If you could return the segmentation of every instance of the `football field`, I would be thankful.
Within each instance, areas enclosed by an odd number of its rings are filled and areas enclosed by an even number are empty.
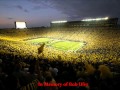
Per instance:
[[[47,45],[45,46],[49,46],[59,50],[70,51],[76,51],[84,46],[85,46],[85,42],[77,41],[61,40],[48,38],[39,38],[35,39],[27,40],[26,42],[30,43],[34,45],[38,45],[44,43]]]

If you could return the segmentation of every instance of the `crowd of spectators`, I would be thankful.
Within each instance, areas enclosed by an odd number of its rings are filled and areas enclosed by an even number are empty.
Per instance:
[[[120,35],[120,30],[113,31],[115,30],[113,29],[99,28],[98,29],[94,28],[89,28],[91,29],[85,28],[64,28],[66,29],[60,28],[62,29],[51,29],[43,31],[36,30],[20,31],[21,30],[15,31],[9,31],[3,32],[7,34],[4,35],[2,31],[0,37],[13,37],[21,38],[18,40],[21,40],[32,37],[32,38],[41,37],[45,37],[61,39],[68,40],[80,41],[84,41],[87,42],[87,45],[76,52],[66,52],[57,50],[50,47],[46,47],[44,48],[42,56],[38,53],[37,48],[38,50],[39,45],[32,45],[27,43],[23,41],[18,41],[6,40],[2,38],[0,40],[0,90],[105,90],[103,89],[110,90],[115,90],[120,87],[119,85],[120,81],[120,38],[119,33]],[[84,82],[88,83],[88,86],[83,87],[79,86],[69,86],[63,87],[65,86],[59,87],[60,86],[52,87],[38,86],[38,82],[42,83],[46,82],[51,83],[61,83],[63,84],[67,82]],[[22,36],[25,35],[24,37]]]
[[[120,80],[120,73],[119,68],[120,70],[120,65],[115,65],[109,62],[100,62],[92,63],[87,61],[85,62],[80,62],[76,63],[68,61],[63,61],[59,60],[51,61],[47,59],[45,59],[30,57],[30,56],[26,58],[18,56],[15,56],[11,54],[0,54],[0,87],[1,89],[0,90],[67,90],[91,90],[115,90],[118,88],[120,88],[119,86]],[[46,87],[48,86],[38,86],[38,82],[41,83],[43,83],[47,82],[52,84],[55,83],[61,83],[63,84],[67,82],[70,83],[70,82],[74,83],[83,82],[88,83],[88,86],[69,86],[69,85],[65,87],[66,86]],[[117,70],[114,68],[118,68]]]

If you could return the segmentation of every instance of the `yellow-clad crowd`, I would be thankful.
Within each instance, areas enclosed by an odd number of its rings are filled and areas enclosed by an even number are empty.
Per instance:
[[[60,56],[61,60],[70,61],[74,61],[72,60],[79,61],[90,61],[94,62],[99,61],[109,61],[113,62],[114,61],[119,62],[120,60],[120,53],[119,55],[120,49],[120,38],[119,33],[120,35],[120,30],[117,28],[98,27],[92,27],[90,28],[86,27],[83,27],[79,28],[53,28],[37,29],[17,30],[12,30],[0,31],[1,42],[0,45],[0,52],[9,53],[13,53],[14,55],[18,54],[19,55],[28,56],[30,55],[37,58],[38,57],[46,58],[52,60],[59,59]],[[43,54],[42,55],[38,54],[38,47],[39,49],[40,45],[32,45],[29,43],[25,42],[25,40],[27,40],[35,38],[39,38],[40,37],[44,37],[57,39],[64,40],[81,41],[86,43],[86,45],[75,52],[70,52],[57,50],[54,48],[45,46],[43,50]]]
[[[0,30],[0,90],[115,90],[119,88],[120,74],[120,28],[96,27],[82,27],[80,28],[48,28],[36,29],[14,30]],[[58,50],[52,47],[48,46],[43,43],[44,44],[36,45],[25,41],[30,40],[35,38],[39,38],[41,37],[45,37],[60,40],[81,41],[86,43],[86,45],[78,50],[76,51],[66,51]],[[70,83],[77,83],[81,82],[88,83],[87,86],[83,87],[78,86],[74,87],[61,87],[57,86],[53,87],[49,87],[39,86],[42,85],[47,82],[53,84],[59,83],[63,84],[67,82]]]

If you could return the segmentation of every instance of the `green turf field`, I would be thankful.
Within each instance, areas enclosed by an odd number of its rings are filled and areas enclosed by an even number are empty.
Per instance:
[[[35,39],[27,40],[27,42],[34,44],[47,43],[50,41],[52,41],[52,39],[48,38],[39,38]]]
[[[64,40],[66,41],[53,39],[47,38],[36,38],[38,39],[27,40],[27,42],[37,45],[41,43],[46,43],[46,46],[50,46],[54,48],[59,50],[70,51],[76,51],[80,48],[81,48],[86,44],[84,42],[80,42],[70,41]]]
[[[79,42],[69,41],[57,41],[59,42],[52,43],[52,45],[51,46],[57,49],[68,51],[76,51],[80,48],[84,46],[84,43],[83,42]]]

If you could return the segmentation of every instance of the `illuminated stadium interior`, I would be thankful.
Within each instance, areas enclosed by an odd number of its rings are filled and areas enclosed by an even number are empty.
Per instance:
[[[28,75],[29,73],[32,77],[35,73],[36,76],[41,76],[31,82],[35,84],[37,82],[40,82],[41,78],[42,73],[43,74],[42,78],[43,77],[47,79],[47,75],[52,75],[52,73],[54,78],[55,78],[56,82],[76,82],[76,79],[87,77],[91,80],[95,79],[94,80],[96,81],[91,81],[87,80],[91,89],[96,88],[96,87],[90,84],[96,82],[98,86],[97,87],[99,88],[103,79],[114,77],[115,81],[113,81],[117,83],[110,85],[113,87],[117,86],[119,82],[120,71],[120,28],[116,26],[117,22],[116,24],[117,19],[112,19],[111,18],[110,22],[103,22],[105,26],[96,26],[102,22],[98,23],[99,21],[100,20],[105,20],[110,19],[106,17],[106,18],[99,19],[101,18],[91,19],[83,19],[85,20],[82,20],[86,22],[83,27],[83,23],[63,21],[53,21],[51,27],[33,29],[35,28],[27,28],[25,22],[16,22],[16,29],[5,30],[3,29],[0,30],[0,60],[4,59],[6,67],[9,67],[6,71],[7,71],[8,74],[11,73],[11,69],[12,67],[7,66],[6,62],[9,63],[13,64],[18,68],[14,68],[18,71],[14,73],[17,74],[20,68],[20,70],[24,69],[26,71],[24,73]],[[30,82],[22,86],[23,78],[27,78],[23,76],[20,80],[21,87],[19,88],[23,88],[20,90],[26,90],[26,88],[36,87],[31,84],[32,83]],[[89,24],[91,20],[93,20],[91,21],[97,20],[97,25],[95,21],[91,28],[86,25]],[[96,72],[98,75],[100,70],[101,73],[103,70],[103,77],[100,72],[100,79],[96,76]],[[55,69],[56,73],[52,72],[52,68],[54,68]],[[57,87],[60,88],[55,90],[61,90],[65,87],[61,87],[63,88]],[[79,27],[74,26],[70,26],[74,24],[75,25],[79,25]],[[111,24],[112,20],[113,20],[112,27]],[[110,25],[106,26],[105,24],[110,24]],[[94,73],[96,77],[94,79]],[[48,77],[48,81],[49,79],[51,77]],[[84,89],[86,90],[90,90],[90,89]],[[76,78],[71,78],[71,77],[75,77]],[[71,90],[75,90],[73,89],[68,89]],[[66,24],[66,26],[62,25]],[[29,70],[27,69],[25,68],[29,68]],[[38,71],[34,71],[34,69],[36,70]],[[108,88],[108,86],[105,87]],[[26,28],[28,29],[23,29]]]
[[[44,53],[44,57],[41,58],[47,58],[51,59],[55,58],[58,59],[58,54],[64,60],[72,60],[72,58],[76,59],[81,53],[82,51],[83,57],[87,53],[89,57],[89,60],[93,61],[96,58],[102,59],[107,56],[107,60],[111,59],[117,56],[119,51],[119,49],[116,49],[120,47],[119,38],[119,30],[113,30],[117,28],[101,27],[91,27],[93,28],[86,27],[77,28],[77,27],[75,28],[46,28],[42,30],[38,29],[37,30],[35,29],[19,30],[12,30],[8,31],[1,30],[0,32],[1,42],[1,46],[4,46],[4,44],[5,44],[6,49],[1,51],[2,52],[15,53],[17,54],[21,53],[26,55],[26,53],[31,55],[38,56],[37,53],[37,48],[43,43],[45,43],[46,44],[44,48],[45,49],[43,53]],[[111,52],[106,55],[105,57],[104,55],[107,51],[106,52],[102,52],[100,55],[96,54],[94,58],[94,54],[95,53],[91,54],[87,51],[93,50],[97,51],[99,49],[102,50],[102,49],[104,50],[105,48],[110,49]],[[6,48],[13,48],[13,52],[10,52],[9,49]],[[50,52],[53,54],[51,54],[48,56],[47,57],[49,51],[50,54]],[[83,60],[88,57],[86,55]],[[9,42],[10,43],[5,43],[6,42],[5,41]],[[118,51],[116,52],[114,50],[114,49]],[[115,58],[116,60],[120,58]],[[115,52],[116,54],[114,57]],[[72,57],[74,56],[75,54],[75,57]],[[18,52],[15,51],[17,50]],[[33,53],[28,53],[31,52]],[[70,54],[73,54],[73,56],[72,55]],[[95,52],[97,53],[99,52]],[[40,54],[39,56],[41,56]],[[1,48],[2,50],[2,47]]]

